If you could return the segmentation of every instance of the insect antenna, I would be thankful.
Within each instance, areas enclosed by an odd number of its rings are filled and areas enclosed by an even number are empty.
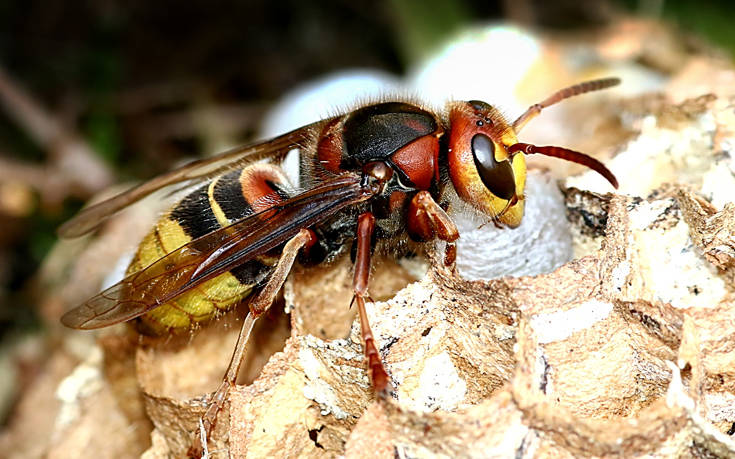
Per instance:
[[[524,127],[526,123],[537,116],[542,110],[563,100],[574,96],[589,92],[605,89],[619,84],[621,80],[618,78],[604,78],[606,79],[591,80],[567,87],[556,92],[541,102],[531,106],[519,117],[513,122],[512,126],[513,130],[517,133]]]
[[[618,181],[612,172],[602,163],[596,159],[583,153],[562,147],[552,146],[538,146],[526,143],[516,143],[506,148],[511,155],[519,151],[525,154],[541,154],[562,159],[583,165],[597,172],[610,182],[614,188],[618,189]]]

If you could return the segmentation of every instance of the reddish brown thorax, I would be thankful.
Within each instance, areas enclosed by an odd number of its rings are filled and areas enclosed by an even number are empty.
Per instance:
[[[399,175],[399,180],[408,187],[418,190],[427,190],[439,182],[439,138],[444,133],[441,123],[435,115],[412,104],[396,102],[390,102],[365,107],[329,121],[322,129],[317,145],[317,161],[328,171],[334,173],[352,170],[359,170],[369,162],[382,161],[390,164]]]

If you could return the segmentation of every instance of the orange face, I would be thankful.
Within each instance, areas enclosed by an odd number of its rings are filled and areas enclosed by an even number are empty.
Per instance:
[[[469,101],[455,103],[450,109],[449,164],[450,178],[459,196],[474,207],[489,216],[496,222],[513,228],[520,224],[523,214],[524,204],[523,197],[526,174],[525,158],[523,154],[510,154],[506,148],[518,142],[515,132],[499,112],[493,107],[482,101]]]

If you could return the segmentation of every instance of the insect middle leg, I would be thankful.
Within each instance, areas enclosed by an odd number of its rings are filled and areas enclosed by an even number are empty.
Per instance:
[[[370,263],[372,244],[372,236],[375,224],[375,218],[371,212],[365,212],[358,217],[356,241],[357,246],[353,282],[353,290],[354,294],[353,301],[357,306],[360,319],[361,331],[370,379],[377,394],[382,395],[388,395],[392,390],[390,379],[384,367],[379,353],[375,344],[375,340],[369,323],[365,306],[365,299],[368,295],[368,286],[370,270]]]
[[[304,247],[310,247],[317,240],[312,230],[302,229],[299,233],[287,242],[277,263],[266,284],[249,304],[249,312],[244,321],[239,333],[236,345],[223,381],[210,401],[210,405],[201,420],[200,424],[202,432],[197,438],[189,453],[190,456],[197,456],[203,447],[201,438],[206,439],[216,424],[217,416],[223,407],[230,389],[235,384],[245,353],[249,337],[258,318],[268,310],[289,274],[299,250]]]

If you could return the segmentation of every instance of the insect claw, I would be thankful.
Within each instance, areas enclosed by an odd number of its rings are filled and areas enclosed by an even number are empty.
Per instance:
[[[376,395],[378,399],[387,400],[394,399],[398,398],[397,397],[394,386],[393,385],[390,381],[385,387],[380,390],[376,390]]]
[[[394,396],[394,387],[391,378],[388,374],[381,361],[377,363],[373,362],[373,364],[368,363],[369,369],[370,379],[375,391],[376,395],[380,396],[383,398],[390,398]]]

